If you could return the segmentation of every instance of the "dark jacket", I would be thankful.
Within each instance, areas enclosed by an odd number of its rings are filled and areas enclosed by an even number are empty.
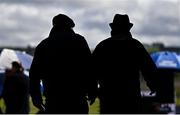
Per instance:
[[[137,40],[132,38],[130,33],[126,34],[122,34],[124,35],[118,34],[114,35],[110,38],[106,39],[98,44],[93,53],[94,60],[95,62],[97,80],[98,78],[100,85],[100,90],[99,95],[101,103],[101,113],[133,113],[137,112],[140,106],[141,101],[140,88],[140,72],[141,72],[148,85],[151,90],[155,90],[154,74],[156,70],[156,67],[152,60],[150,56],[141,43]]]
[[[46,109],[47,113],[87,113],[88,111],[86,96],[88,94],[89,82],[90,76],[88,76],[90,72],[89,70],[90,64],[89,66],[90,61],[91,53],[87,43],[84,38],[80,35],[76,34],[72,29],[65,29],[67,28],[62,29],[57,27],[53,27],[48,38],[42,41],[37,47],[35,51],[34,58],[31,66],[30,73],[30,88],[32,99],[34,103],[42,103],[42,99],[40,89],[40,85],[39,83],[42,79],[44,88],[44,94],[46,98]]]
[[[4,88],[3,89],[2,96],[4,100],[6,107],[6,113],[9,114],[28,114],[29,112],[29,78],[25,75],[23,73],[19,72],[20,73],[11,74],[10,76],[8,75],[5,76]]]

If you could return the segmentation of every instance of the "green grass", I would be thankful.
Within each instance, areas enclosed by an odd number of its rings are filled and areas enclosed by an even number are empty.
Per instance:
[[[5,112],[5,108],[6,108],[4,104],[4,100],[2,99],[0,99],[0,107],[3,113]]]
[[[37,108],[32,104],[31,97],[30,99],[30,114],[34,114],[38,112],[38,108]]]
[[[176,98],[176,105],[179,106],[180,106],[180,98]]]
[[[99,99],[96,99],[93,105],[90,106],[89,104],[89,113],[92,114],[98,114],[99,112]],[[33,105],[30,97],[30,114],[34,114],[38,112],[38,109],[34,106]],[[5,113],[5,107],[6,109],[4,102],[4,100],[2,99],[0,99],[0,108],[1,108],[3,113]]]
[[[99,99],[97,98],[93,104],[90,106],[89,104],[89,114],[98,114],[99,112]],[[38,109],[34,106],[33,105],[31,99],[30,100],[30,114],[34,114],[38,112]]]
[[[90,107],[89,105],[89,113],[92,114],[98,114],[100,110],[99,109],[99,99],[97,97],[95,101]]]
[[[99,108],[100,110],[99,105],[99,99],[97,98],[94,103],[94,104],[90,106],[89,104],[89,114],[99,114]],[[30,114],[35,114],[39,111],[38,110],[35,106],[33,106],[31,99],[30,100]],[[3,99],[0,99],[0,106],[4,114],[5,110],[5,108],[7,107],[5,107]],[[176,105],[179,106],[180,106],[180,98],[179,96],[176,100]]]
[[[178,74],[175,78],[174,80],[175,82],[176,99],[176,105],[179,106],[180,106],[180,74]],[[96,102],[92,105],[90,106],[89,104],[89,113],[92,114],[99,114],[99,100],[98,98],[94,101]],[[37,108],[33,106],[31,99],[30,97],[30,114],[34,114],[38,112],[38,109]],[[3,99],[0,99],[0,108],[1,108],[3,112],[5,112],[5,108],[7,107],[5,107]],[[141,88],[144,90],[147,90],[148,89],[144,82],[141,84]]]
[[[176,86],[176,105],[179,106],[180,106],[180,88],[179,87],[177,88]]]
[[[98,98],[94,101],[96,102],[92,105],[90,106],[89,104],[89,114],[99,114],[99,108],[100,110],[99,105],[99,99]],[[30,114],[34,114],[38,112],[38,109],[34,106],[33,105],[31,99],[30,100]],[[180,89],[178,89],[176,95],[177,99],[176,97],[176,105],[179,106],[180,106]],[[5,108],[7,107],[5,107],[3,99],[0,99],[0,108],[2,109],[3,113],[5,112]]]

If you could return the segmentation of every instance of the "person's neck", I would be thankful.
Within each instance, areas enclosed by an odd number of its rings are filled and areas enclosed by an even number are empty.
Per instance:
[[[130,32],[129,31],[125,32],[115,31],[112,30],[111,33],[112,38],[113,37],[117,36],[122,38],[125,37],[130,37],[131,39],[132,36]]]
[[[53,27],[50,32],[49,36],[51,36],[59,34],[63,34],[70,33],[74,33],[73,29],[71,28],[65,28],[57,27]]]

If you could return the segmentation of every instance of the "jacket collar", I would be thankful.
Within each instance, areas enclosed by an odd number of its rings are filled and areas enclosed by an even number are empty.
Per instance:
[[[76,33],[72,30],[74,29],[68,28],[63,28],[53,27],[50,32],[49,37],[53,37],[61,35],[69,35],[74,34]]]
[[[121,33],[115,34],[111,34],[111,38],[113,39],[117,39],[122,40],[131,39],[132,37],[131,33],[129,32],[127,33]]]

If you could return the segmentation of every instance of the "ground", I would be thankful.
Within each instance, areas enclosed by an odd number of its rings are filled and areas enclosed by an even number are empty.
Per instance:
[[[176,95],[176,112],[179,113],[180,113],[180,74],[177,74],[174,78],[174,84]],[[97,113],[95,114],[99,113],[99,101],[97,98],[95,102],[91,107],[90,105],[89,113],[93,114]],[[30,100],[30,109],[31,109],[30,113],[32,114],[37,112],[39,110],[33,106],[32,103],[31,98]],[[5,110],[5,106],[3,100],[4,99],[0,99],[0,107],[4,113]],[[142,89],[145,90],[148,88],[146,87],[144,81],[142,84]]]

